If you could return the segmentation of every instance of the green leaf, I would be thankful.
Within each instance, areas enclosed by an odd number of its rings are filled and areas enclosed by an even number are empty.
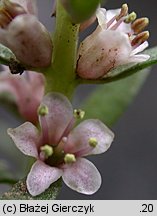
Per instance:
[[[101,120],[106,124],[111,127],[119,118],[123,113],[134,98],[138,92],[140,88],[144,82],[148,74],[148,70],[145,70],[125,79],[121,80],[98,87],[98,89],[90,96],[85,104],[84,103],[83,109],[84,109],[86,113],[85,118],[97,118]]]
[[[5,199],[6,200],[52,200],[56,199],[58,194],[59,194],[61,187],[62,183],[61,179],[60,179],[52,184],[46,191],[39,195],[34,197],[30,195],[28,191],[27,192],[26,183],[26,179],[22,179],[24,180],[21,180],[13,186],[11,190],[10,191],[5,193],[2,197],[0,197],[1,200]]]
[[[99,3],[100,3],[100,0],[61,0],[62,3],[65,8],[69,14],[71,18],[74,23],[80,23],[88,19],[93,15],[97,8]]]
[[[8,65],[9,64],[11,59],[17,60],[16,59],[16,58],[14,54],[13,54],[11,50],[1,44],[0,45],[0,64],[3,64]]]

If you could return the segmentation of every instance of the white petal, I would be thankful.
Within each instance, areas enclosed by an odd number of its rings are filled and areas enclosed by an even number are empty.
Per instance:
[[[67,142],[64,148],[65,152],[75,153],[78,156],[86,155],[91,154],[97,154],[104,153],[110,146],[114,138],[114,135],[112,131],[105,125],[100,121],[98,120],[93,119],[89,120],[86,120],[81,123],[69,134]],[[98,143],[96,147],[94,148],[89,145],[89,139],[91,138],[96,138],[96,139]]]
[[[12,139],[19,150],[26,155],[31,156],[37,158],[38,156],[38,152],[37,147],[39,143],[39,136],[37,128],[31,123],[29,122],[27,122],[14,129],[9,128],[7,132],[8,134]]]
[[[132,55],[134,55],[141,52],[146,49],[149,45],[147,41],[146,41],[132,51],[131,54]]]
[[[99,26],[103,29],[106,29],[107,27],[106,11],[106,9],[104,8],[100,8],[98,9],[97,10],[96,15],[97,17]]]
[[[70,165],[67,166],[64,170],[63,175],[63,179],[66,185],[77,192],[85,194],[90,195],[94,193],[100,188],[101,184],[101,176],[99,172],[95,166],[91,162],[86,159],[80,158],[74,164]]]
[[[150,58],[150,56],[145,54],[138,54],[140,55],[135,55],[130,57],[129,60],[130,63],[138,63],[146,61]]]
[[[57,143],[63,134],[63,133],[69,124],[73,117],[73,109],[71,104],[67,98],[63,95],[59,93],[50,93],[45,96],[44,97],[42,101],[41,106],[44,105],[48,107],[48,114],[44,116],[45,117],[40,116],[40,122],[42,127],[43,133],[44,134],[48,133],[48,137],[50,139],[46,141],[48,142],[52,142],[49,144],[57,144]]]
[[[114,17],[120,14],[121,9],[114,9],[110,10],[107,10],[106,13],[107,23],[109,21]]]
[[[51,167],[47,165],[41,161],[36,161],[38,162],[35,162],[31,169],[30,173],[28,174],[26,182],[27,184],[27,188],[29,192],[32,196],[36,196],[40,194],[46,190],[51,184],[60,178],[62,174],[62,170],[59,169],[54,167]]]

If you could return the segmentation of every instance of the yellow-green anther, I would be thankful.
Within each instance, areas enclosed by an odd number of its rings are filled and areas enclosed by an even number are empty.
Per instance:
[[[75,109],[74,112],[74,117],[77,119],[83,119],[85,114],[85,111],[84,111],[80,109]]]
[[[126,23],[130,23],[134,21],[137,17],[136,13],[134,12],[133,12],[129,14],[124,21]]]
[[[123,17],[127,16],[128,12],[128,5],[127,4],[123,4],[121,8],[120,14],[116,17],[116,19],[117,21],[121,19]]]
[[[44,154],[45,158],[47,158],[51,156],[52,156],[53,152],[53,147],[49,145],[45,145],[40,148],[40,149]]]
[[[76,159],[74,154],[71,154],[67,153],[64,158],[64,162],[68,164],[76,162]]]
[[[48,112],[48,107],[44,105],[40,105],[42,106],[39,106],[38,110],[38,114],[41,116],[43,116],[47,115],[49,111]]]
[[[95,138],[90,138],[89,141],[89,145],[92,147],[96,147],[98,143],[97,139]]]

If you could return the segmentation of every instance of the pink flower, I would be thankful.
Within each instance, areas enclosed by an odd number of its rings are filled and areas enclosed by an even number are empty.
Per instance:
[[[39,118],[41,129],[40,131],[33,125],[29,121],[14,129],[8,129],[8,133],[20,151],[27,155],[31,156],[37,159],[37,160],[32,167],[26,181],[28,190],[31,195],[35,196],[43,192],[54,182],[62,176],[64,183],[72,189],[85,194],[93,194],[98,190],[101,184],[101,177],[99,172],[95,166],[88,160],[82,157],[87,155],[104,153],[110,146],[114,137],[113,133],[100,121],[95,119],[85,120],[72,130],[76,117],[83,117],[83,112],[79,110],[75,110],[74,115],[72,106],[66,97],[58,93],[50,93],[43,98],[43,99],[39,109]]]
[[[148,45],[147,40],[149,36],[149,31],[142,32],[144,28],[148,25],[148,18],[141,18],[136,20],[136,15],[134,12],[128,15],[128,8],[126,4],[124,4],[121,9],[113,10],[106,11],[105,9],[101,8],[97,10],[97,17],[99,25],[94,32],[83,41],[80,45],[78,52],[78,59],[77,72],[80,77],[87,79],[96,79],[101,78],[110,71],[120,65],[121,65],[133,62],[138,63],[149,59],[149,55],[141,54],[137,54],[145,49]]]
[[[4,71],[0,73],[0,94],[7,93],[9,93],[13,98],[18,108],[20,114],[27,120],[35,124],[37,123],[38,119],[37,113],[37,109],[44,95],[44,84],[45,82],[44,77],[42,74],[30,71],[26,71],[21,75],[12,75],[7,68],[6,70],[7,66]]]
[[[34,67],[44,67],[49,66],[51,62],[52,52],[52,42],[49,33],[44,26],[39,21],[35,15],[37,14],[37,8],[34,0],[11,0],[13,1],[6,0],[2,0],[2,4],[0,12],[0,43],[9,48],[15,55],[20,62],[26,65]]]

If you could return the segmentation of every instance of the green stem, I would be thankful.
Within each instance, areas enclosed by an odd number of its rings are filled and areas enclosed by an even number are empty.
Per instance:
[[[46,92],[55,91],[60,92],[67,96],[67,97],[71,98],[74,90],[78,83],[77,83],[75,71],[76,69],[76,61],[77,61],[76,57],[77,47],[78,37],[79,25],[77,24],[72,24],[70,18],[67,13],[64,9],[60,2],[60,0],[58,0],[57,2],[56,15],[57,13],[56,20],[56,28],[53,40],[53,44],[54,44],[53,50],[52,65],[46,70],[44,74],[46,77]]]

